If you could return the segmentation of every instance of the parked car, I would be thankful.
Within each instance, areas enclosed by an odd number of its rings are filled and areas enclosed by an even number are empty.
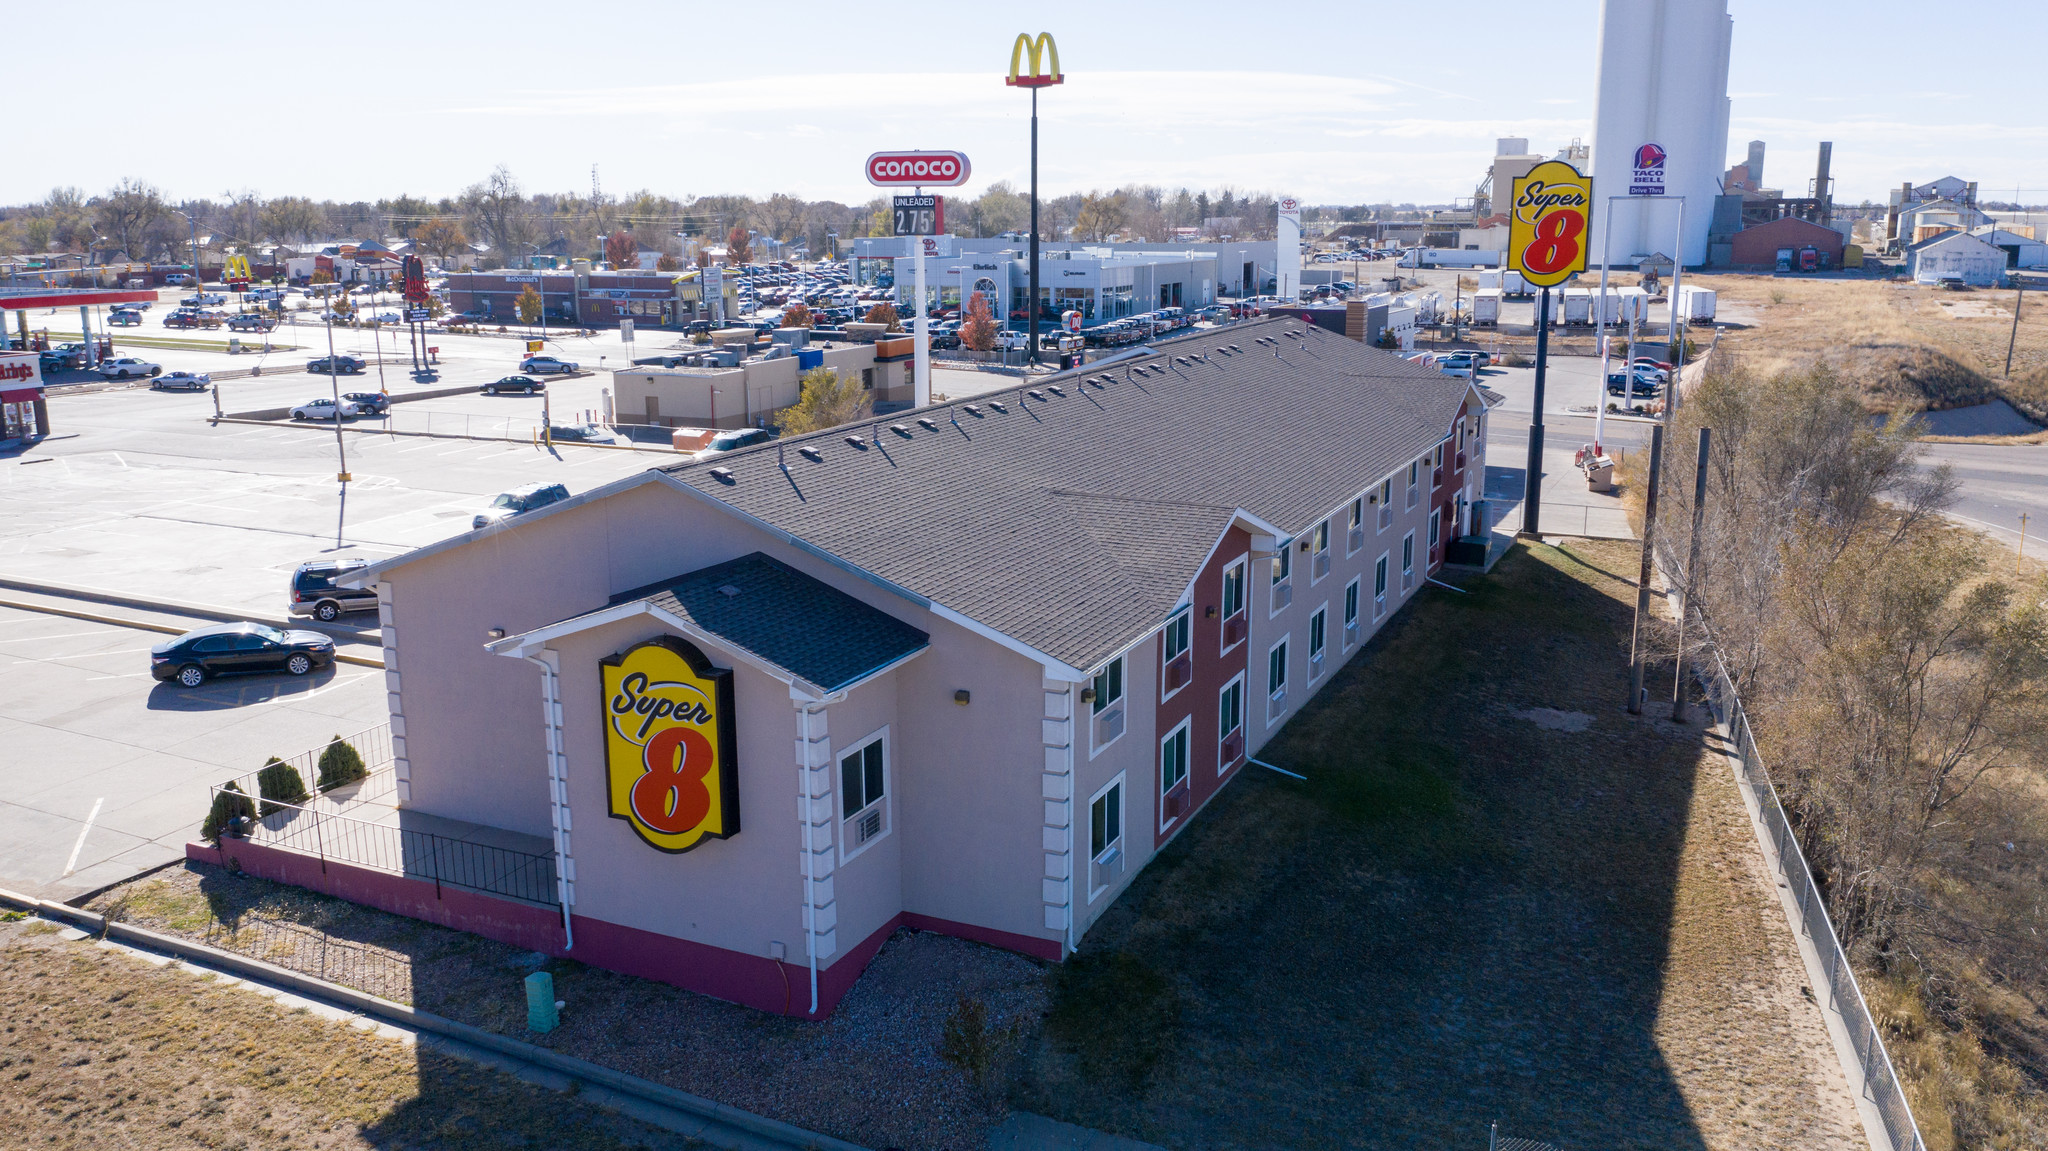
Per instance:
[[[183,370],[175,370],[155,378],[151,382],[151,389],[170,391],[204,391],[210,389],[212,382],[209,374],[192,372]]]
[[[956,332],[946,331],[933,334],[930,339],[930,347],[936,350],[955,349],[962,347],[962,340]]]
[[[60,348],[54,348],[40,352],[39,361],[41,369],[46,372],[71,370],[82,366],[81,355],[77,352]]]
[[[530,484],[499,494],[486,509],[473,517],[472,529],[480,529],[527,512],[531,512],[568,498],[566,487],[560,483],[542,483]]]
[[[1447,368],[1476,370],[1487,362],[1486,352],[1459,351],[1447,354],[1439,358],[1440,368]]]
[[[163,369],[159,365],[134,357],[123,357],[103,362],[97,370],[107,379],[127,379],[139,376],[152,378],[161,374]]]
[[[389,397],[383,393],[352,392],[341,395],[343,400],[354,404],[361,414],[380,416],[388,412],[390,405]]]
[[[310,374],[356,374],[362,372],[366,365],[365,361],[357,357],[345,355],[339,355],[332,357],[324,357],[307,362],[306,371]]]
[[[268,332],[274,330],[277,325],[276,317],[259,313],[245,313],[230,317],[227,322],[227,327],[231,330]]]
[[[767,442],[775,438],[774,432],[758,428],[748,428],[721,432],[714,436],[708,445],[696,453],[694,458],[701,460],[741,448]]]
[[[108,317],[108,323],[112,326],[136,326],[141,324],[143,318],[140,311],[124,309],[111,311]]]
[[[578,364],[547,355],[536,355],[525,358],[520,365],[520,371],[524,373],[572,373],[579,370]]]
[[[187,632],[150,649],[150,670],[156,680],[176,682],[187,688],[196,688],[211,676],[282,670],[297,677],[334,664],[334,640],[323,633],[308,631],[285,631],[258,623],[244,621],[214,625]]]
[[[1611,372],[1607,377],[1606,390],[1608,394],[1620,396],[1626,393],[1633,396],[1653,397],[1657,395],[1661,385],[1660,381],[1650,376],[1634,373]]]
[[[372,317],[373,322],[384,325],[397,325],[404,321],[398,312],[381,312]]]
[[[376,610],[378,603],[375,589],[357,589],[338,586],[337,581],[348,572],[367,566],[367,559],[351,557],[310,561],[299,565],[289,585],[289,613],[294,616],[309,616],[328,623],[347,612]]]
[[[545,390],[545,385],[542,381],[526,376],[513,375],[501,378],[500,380],[485,385],[481,388],[482,394],[493,395],[516,391],[531,395]]]
[[[344,399],[339,402],[327,397],[319,397],[294,406],[289,413],[293,420],[330,420],[352,418],[360,414],[360,409],[351,401]]]
[[[176,329],[187,328],[197,328],[201,326],[201,319],[198,313],[189,311],[180,310],[167,314],[161,322],[163,327]]]
[[[180,301],[183,306],[190,307],[198,307],[223,305],[227,302],[224,294],[200,292],[184,298]]]
[[[181,286],[191,282],[192,278],[189,274],[181,273],[170,273],[164,276],[164,284],[171,286]]]
[[[619,443],[623,440],[619,435],[596,424],[558,426],[552,425],[547,429],[550,440],[599,444]]]

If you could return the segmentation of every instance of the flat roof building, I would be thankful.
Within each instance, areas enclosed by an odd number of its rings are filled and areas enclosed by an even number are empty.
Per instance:
[[[448,895],[422,876],[390,877],[366,900],[778,1013],[826,1015],[898,926],[936,930],[1056,961],[1067,957],[1135,877],[1423,586],[1482,498],[1486,398],[1469,383],[1292,320],[1275,318],[1162,342],[1123,362],[1048,378],[1021,388],[646,471],[526,515],[374,564],[358,574],[380,599],[399,799],[406,813],[482,827],[540,861],[549,886],[538,899]],[[302,857],[257,838],[220,847],[256,875],[312,875]],[[320,881],[341,892],[367,890],[331,856]]]

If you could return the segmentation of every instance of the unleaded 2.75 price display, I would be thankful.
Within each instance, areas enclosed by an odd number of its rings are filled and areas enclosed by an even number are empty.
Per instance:
[[[894,224],[893,234],[897,236],[934,236],[944,234],[943,213],[943,197],[932,195],[893,196]]]

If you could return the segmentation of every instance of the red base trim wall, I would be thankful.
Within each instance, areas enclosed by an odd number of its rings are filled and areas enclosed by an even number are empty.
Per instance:
[[[902,926],[958,937],[1056,962],[1062,959],[1063,942],[903,912],[819,971],[818,1011],[810,1012],[810,970],[804,962],[778,961],[579,915],[572,916],[576,945],[568,949],[559,909],[505,900],[455,887],[353,866],[241,841],[223,840],[219,847],[198,842],[187,844],[187,859],[224,866],[234,863],[246,874],[307,889],[546,954],[673,985],[768,1012],[812,1019],[830,1015],[892,933]]]

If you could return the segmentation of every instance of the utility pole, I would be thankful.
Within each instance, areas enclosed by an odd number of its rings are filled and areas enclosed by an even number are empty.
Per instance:
[[[1539,296],[1537,343],[1532,420],[1528,430],[1522,536],[1532,538],[1540,537],[1540,505],[1544,439],[1543,408],[1545,393],[1549,320],[1549,287],[1542,287]]]
[[[2008,352],[2004,375],[2006,379],[2010,380],[2017,332],[2024,295],[2024,280],[2016,274],[2013,278],[2016,293],[2014,317],[2009,340]]]
[[[332,328],[332,307],[327,309],[326,330],[329,349],[328,369],[334,406],[333,411],[337,441],[339,468],[337,479],[340,485],[340,499],[337,524],[336,549],[344,547],[343,540],[347,484],[352,478],[347,467],[341,415],[342,411],[338,385],[338,365],[336,361]]]
[[[1628,714],[1640,715],[1645,694],[1645,619],[1648,613],[1651,582],[1654,563],[1654,532],[1659,494],[1662,450],[1665,427],[1662,423],[1653,424],[1637,600],[1632,635],[1630,692],[1627,703]]]
[[[1696,469],[1688,559],[1681,588],[1678,612],[1678,635],[1672,718],[1676,722],[1688,722],[1685,684],[1686,659],[1685,632],[1688,609],[1697,602],[1703,510],[1706,497],[1711,428],[1700,427],[1696,455]]]

